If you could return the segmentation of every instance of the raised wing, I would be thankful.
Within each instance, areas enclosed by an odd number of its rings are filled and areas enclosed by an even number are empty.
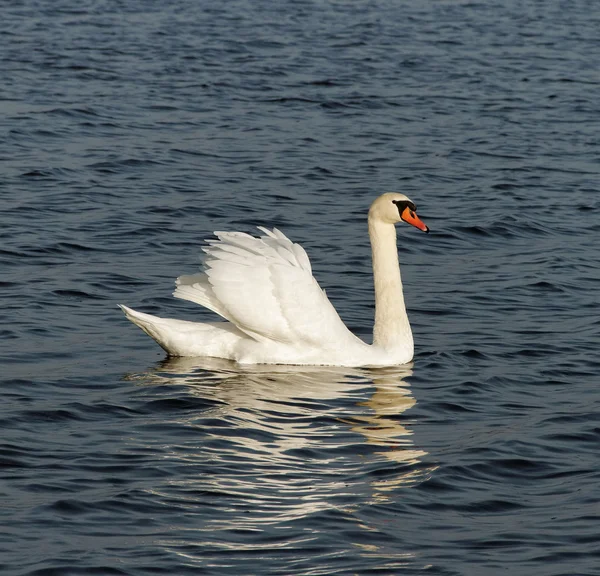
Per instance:
[[[196,302],[216,312],[253,338],[259,341],[274,341],[287,344],[329,348],[342,346],[346,342],[358,340],[347,328],[313,276],[308,256],[300,245],[292,243],[283,233],[276,229],[270,230],[260,227],[264,235],[258,238],[239,232],[214,232],[218,239],[207,241],[204,273],[178,278],[174,296]]]

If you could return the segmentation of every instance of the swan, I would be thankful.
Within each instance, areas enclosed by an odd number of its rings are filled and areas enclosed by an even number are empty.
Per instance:
[[[368,214],[368,230],[371,244],[375,299],[375,319],[372,344],[365,343],[348,329],[313,276],[309,259],[304,249],[291,241],[279,230],[257,227],[264,235],[256,237],[240,232],[215,232],[216,239],[209,240],[203,250],[207,254],[202,273],[180,276],[176,281],[175,297],[196,303],[220,315],[226,321],[201,323],[157,317],[120,305],[127,318],[148,334],[171,356],[194,357],[212,357],[233,360],[241,364],[279,364],[343,366],[347,367],[400,365],[411,361],[414,353],[413,336],[405,308],[396,241],[396,224],[403,221],[425,232],[430,231],[416,214],[416,205],[401,193],[384,193],[371,204]]]

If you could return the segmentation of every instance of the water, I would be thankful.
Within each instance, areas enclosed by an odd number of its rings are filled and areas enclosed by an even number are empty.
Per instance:
[[[1,289],[2,297],[1,511],[0,570],[3,575],[352,575],[383,574],[596,576],[600,573],[599,406],[598,232],[600,11],[594,1],[418,2],[375,0],[371,2],[126,2],[92,0],[43,2],[6,2],[0,27]],[[307,248],[316,275],[351,329],[368,339],[373,313],[365,212],[374,196],[389,189],[404,192],[415,201],[431,235],[402,226],[399,243],[406,297],[417,346],[414,365],[383,370],[244,368],[209,360],[164,360],[162,350],[121,315],[117,303],[165,316],[203,320],[212,316],[170,296],[175,276],[197,270],[200,243],[214,230],[276,225]]]

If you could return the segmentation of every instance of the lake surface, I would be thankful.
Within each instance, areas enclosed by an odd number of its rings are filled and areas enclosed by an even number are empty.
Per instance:
[[[600,572],[600,317],[599,313],[600,9],[596,1],[340,1],[125,2],[92,0],[44,2],[5,2],[0,23],[1,306],[0,571],[4,576],[140,575],[365,575],[376,574],[597,576]],[[412,365],[381,370],[238,366],[214,360],[166,359],[160,347],[123,317],[117,303],[171,318],[214,320],[208,311],[170,296],[176,276],[198,270],[201,243],[215,230],[252,231],[255,225],[277,226],[307,250],[316,276],[351,329],[369,340],[374,309],[365,214],[371,201],[383,191],[401,191],[413,199],[432,234],[399,226],[399,251],[416,352]]]

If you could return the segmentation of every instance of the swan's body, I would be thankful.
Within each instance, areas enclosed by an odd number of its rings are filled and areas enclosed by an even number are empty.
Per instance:
[[[155,317],[121,306],[127,317],[153,338],[171,356],[204,356],[230,359],[241,363],[358,366],[398,365],[409,362],[413,356],[413,338],[405,307],[397,252],[395,223],[404,220],[423,230],[429,231],[415,214],[415,205],[403,194],[389,193],[381,196],[371,205],[368,220],[372,250],[376,308],[373,345],[367,344],[350,332],[312,275],[310,262],[303,248],[293,243],[279,231],[260,228],[264,235],[258,238],[239,232],[216,232],[217,240],[212,240],[204,250],[207,254],[204,273],[178,277],[174,296],[200,304],[223,317],[226,322],[200,323]]]

